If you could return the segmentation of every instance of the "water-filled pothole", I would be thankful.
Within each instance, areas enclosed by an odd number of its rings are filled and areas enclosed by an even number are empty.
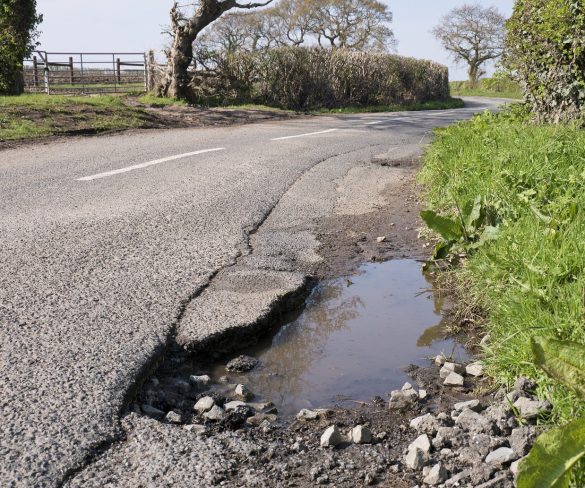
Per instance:
[[[242,352],[260,359],[261,366],[245,374],[226,373],[224,364],[216,366],[211,373],[215,380],[227,374],[231,383],[245,383],[258,397],[272,401],[283,415],[291,415],[303,408],[323,407],[339,404],[350,406],[356,402],[369,401],[376,395],[384,397],[393,389],[399,388],[409,378],[403,369],[410,364],[425,365],[428,357],[444,352],[464,361],[468,356],[463,346],[447,336],[447,325],[442,314],[444,307],[443,297],[433,288],[433,280],[422,272],[420,263],[413,260],[395,260],[382,263],[364,264],[356,275],[324,282],[315,288],[301,314],[254,347]]]

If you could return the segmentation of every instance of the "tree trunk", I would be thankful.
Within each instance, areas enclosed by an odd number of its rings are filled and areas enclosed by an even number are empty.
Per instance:
[[[193,44],[201,31],[227,11],[234,8],[249,9],[264,6],[272,2],[272,0],[258,3],[239,4],[236,0],[201,0],[193,16],[187,19],[183,18],[175,1],[171,10],[171,27],[173,35],[173,42],[167,53],[168,61],[163,79],[157,90],[158,95],[184,99],[188,99],[191,91],[189,87],[190,78],[189,69],[193,60]]]
[[[480,72],[479,66],[473,63],[469,65],[468,73],[469,79],[468,84],[470,88],[474,88],[477,87],[479,78]]]

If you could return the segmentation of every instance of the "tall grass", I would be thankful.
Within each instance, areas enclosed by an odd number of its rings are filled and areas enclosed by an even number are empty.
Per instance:
[[[516,99],[523,99],[523,94],[521,86],[515,81],[500,76],[498,77],[481,79],[476,87],[470,87],[468,81],[454,81],[450,83],[451,94],[455,96],[477,96]]]
[[[502,236],[469,258],[463,267],[454,272],[459,282],[465,284],[464,295],[466,301],[485,310],[488,318],[486,326],[491,338],[486,360],[491,373],[504,383],[509,383],[522,374],[538,380],[540,396],[551,400],[555,407],[555,421],[564,421],[585,410],[569,390],[550,379],[533,366],[529,343],[530,336],[541,336],[572,340],[585,343],[585,132],[576,127],[558,126],[535,126],[509,112],[496,115],[487,113],[472,120],[438,131],[436,139],[428,151],[420,179],[427,185],[429,205],[446,213],[455,213],[454,205],[462,206],[481,195],[496,211],[501,222]]]

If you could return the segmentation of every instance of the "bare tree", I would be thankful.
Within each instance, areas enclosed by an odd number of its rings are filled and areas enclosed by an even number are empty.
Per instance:
[[[323,42],[331,47],[351,48],[360,50],[373,49],[384,50],[393,45],[395,41],[393,33],[389,26],[392,19],[392,14],[386,5],[377,0],[308,0],[313,20],[311,29],[317,38],[319,45],[323,46]]]
[[[267,0],[255,3],[240,3],[236,0],[200,0],[195,6],[193,13],[189,16],[184,15],[178,4],[174,2],[171,12],[171,31],[173,39],[167,53],[167,64],[164,76],[158,88],[159,95],[180,98],[188,98],[189,75],[188,71],[193,59],[193,43],[202,30],[219,18],[225,13],[233,9],[252,9],[270,4],[274,0]]]
[[[445,49],[451,53],[456,62],[465,62],[468,67],[469,85],[476,86],[479,79],[484,72],[482,68],[486,62],[499,58],[503,52],[506,18],[494,7],[483,7],[478,4],[468,4],[453,9],[441,19],[441,23],[432,30],[432,34],[440,41]]]

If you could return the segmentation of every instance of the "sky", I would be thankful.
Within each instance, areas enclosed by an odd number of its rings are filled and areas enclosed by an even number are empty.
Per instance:
[[[167,22],[172,0],[102,0],[95,2],[72,0],[37,0],[38,11],[43,14],[44,20],[41,25],[40,48],[47,51],[80,52],[142,52],[150,49],[161,50],[166,38],[160,33]],[[383,0],[394,14],[393,30],[398,41],[398,54],[437,61],[449,67],[451,80],[466,80],[466,70],[464,66],[457,66],[429,32],[451,8],[467,3],[473,3],[473,0]],[[486,6],[495,6],[508,17],[512,12],[513,0],[490,0],[479,2]]]

